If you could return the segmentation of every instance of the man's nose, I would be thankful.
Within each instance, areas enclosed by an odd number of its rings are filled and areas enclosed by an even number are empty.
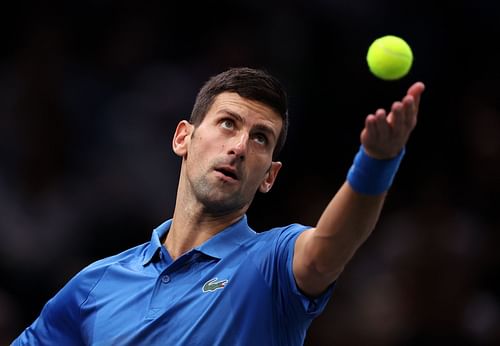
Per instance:
[[[249,135],[246,133],[241,133],[239,134],[232,139],[234,139],[231,144],[230,150],[230,154],[233,154],[238,157],[242,159],[244,159],[245,158],[248,145]]]

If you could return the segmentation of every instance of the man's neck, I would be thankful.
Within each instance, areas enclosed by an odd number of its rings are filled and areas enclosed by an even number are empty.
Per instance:
[[[165,240],[164,244],[173,260],[177,259],[181,255],[202,244],[226,228],[240,219],[244,213],[240,212],[222,216],[215,217],[201,213],[189,213],[185,211],[179,212],[176,207],[169,231]]]

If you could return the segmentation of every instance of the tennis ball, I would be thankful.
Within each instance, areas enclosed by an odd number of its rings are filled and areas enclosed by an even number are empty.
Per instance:
[[[377,77],[384,80],[396,80],[401,78],[407,74],[412,66],[413,58],[413,54],[409,45],[402,38],[391,35],[386,35],[375,40],[369,47],[366,58],[370,71]]]

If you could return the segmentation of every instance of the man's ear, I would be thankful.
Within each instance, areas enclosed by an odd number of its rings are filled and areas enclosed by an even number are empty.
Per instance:
[[[172,142],[172,148],[175,154],[181,157],[183,157],[187,154],[188,148],[189,143],[194,126],[186,120],[181,120],[178,124],[175,131]]]
[[[263,193],[265,193],[269,192],[272,187],[273,186],[277,176],[282,166],[282,162],[272,162],[270,167],[266,174],[265,178],[264,179],[259,187],[259,191]]]

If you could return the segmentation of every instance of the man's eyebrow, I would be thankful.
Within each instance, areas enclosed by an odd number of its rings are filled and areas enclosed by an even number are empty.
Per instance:
[[[243,117],[239,115],[239,114],[227,109],[221,109],[216,113],[223,113],[232,117],[235,118],[241,122],[243,122]]]
[[[254,127],[255,130],[262,132],[274,138],[278,137],[277,136],[274,132],[272,127],[268,126],[264,124],[256,124]],[[230,110],[226,109],[222,108],[224,109],[220,109],[217,113],[222,113],[234,118],[241,122],[245,121],[244,120],[242,116]]]

